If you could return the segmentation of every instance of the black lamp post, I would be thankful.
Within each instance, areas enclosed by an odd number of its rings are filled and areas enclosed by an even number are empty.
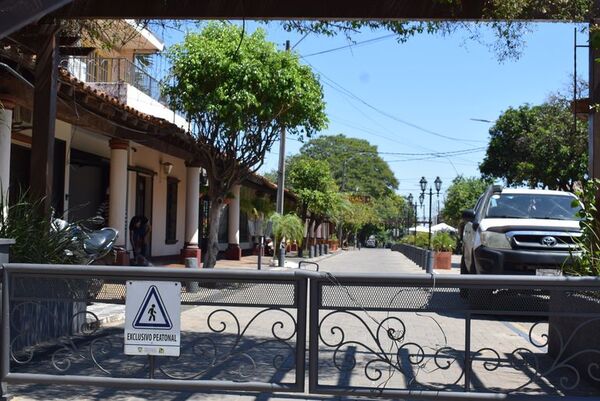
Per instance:
[[[441,189],[442,181],[439,176],[438,176],[434,182],[436,190],[437,204],[436,224],[439,224],[440,202],[439,204],[439,194]]]
[[[429,192],[429,221],[428,219],[429,227],[428,246],[431,250],[431,231],[432,219],[431,221],[432,215],[432,200],[433,190],[430,185]],[[427,185],[427,181],[424,176],[419,180],[421,191],[420,199],[424,198],[425,192]],[[438,175],[434,182],[438,199],[438,203],[439,201],[439,193],[441,189],[442,182]],[[439,209],[439,203],[438,204],[438,211]]]
[[[425,215],[424,204],[424,200],[425,198],[424,193],[421,193],[419,197],[419,203],[422,210],[423,218],[423,223],[425,220]]]
[[[414,237],[414,243],[416,246],[416,238],[417,218],[417,206],[416,201],[414,204],[413,202],[414,198],[412,194],[411,192],[408,197],[409,207],[411,208],[411,212],[412,212],[414,207],[415,230]]]

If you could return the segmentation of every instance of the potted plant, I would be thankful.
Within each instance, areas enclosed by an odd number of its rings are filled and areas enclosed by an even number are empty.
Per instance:
[[[337,251],[339,243],[339,242],[336,235],[335,234],[331,234],[329,239],[329,243],[330,251]]]
[[[446,232],[439,232],[432,238],[432,247],[435,252],[435,261],[434,268],[439,269],[451,269],[451,258],[452,252],[456,244],[456,242],[452,235]]]

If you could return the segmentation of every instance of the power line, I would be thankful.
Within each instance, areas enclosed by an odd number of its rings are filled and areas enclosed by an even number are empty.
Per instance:
[[[466,149],[454,151],[441,152],[419,153],[411,153],[389,152],[378,152],[378,154],[383,155],[389,155],[412,156],[448,156],[462,154],[474,153],[482,151],[488,149],[485,147],[480,147],[476,148]]]
[[[330,78],[312,65],[309,61],[305,61],[325,79],[324,84],[345,95],[354,99],[380,114],[395,121],[426,133],[449,140],[466,143],[467,142],[485,142],[487,141],[463,139],[442,134],[428,129],[400,118],[392,114],[380,109],[361,98],[352,92]]]
[[[325,54],[341,50],[343,50],[355,47],[359,47],[363,45],[380,41],[386,39],[391,38],[397,36],[394,34],[390,34],[382,36],[355,43],[351,43],[347,45],[342,46],[321,51],[305,55],[301,55],[300,58],[305,58]]]

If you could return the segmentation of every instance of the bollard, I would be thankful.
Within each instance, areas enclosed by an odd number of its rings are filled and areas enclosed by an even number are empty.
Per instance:
[[[278,256],[278,266],[281,267],[285,267],[285,252],[286,250],[285,245],[281,245],[283,246],[280,246]]]
[[[193,281],[189,281],[185,283],[187,291],[187,292],[191,293],[195,293],[199,291],[199,289],[198,282]],[[193,269],[197,269],[198,267],[198,261],[196,257],[192,257],[190,258],[185,258],[185,267],[188,268]]]
[[[315,256],[315,249],[314,245],[310,245],[309,250],[309,258],[314,258]]]
[[[319,244],[318,246],[319,250],[319,256],[322,256],[324,253],[324,249],[323,244]]]
[[[433,265],[434,261],[433,256],[433,252],[431,251],[427,251],[427,264],[426,273],[431,274],[433,273]]]
[[[325,254],[329,254],[329,244],[324,244],[324,252]]]

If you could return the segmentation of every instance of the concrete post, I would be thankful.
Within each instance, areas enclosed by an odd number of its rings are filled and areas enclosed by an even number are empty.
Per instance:
[[[113,138],[110,142],[111,153],[110,168],[109,193],[109,226],[115,228],[119,234],[117,239],[115,245],[119,247],[127,248],[127,224],[126,220],[127,216],[127,184],[128,155],[129,141]],[[117,264],[129,264],[125,253],[120,255],[117,251]]]
[[[181,251],[181,258],[187,263],[187,258],[195,258],[197,261],[197,266],[201,266],[201,251],[199,247],[199,211],[200,203],[199,199],[200,195],[200,167],[193,165],[186,165],[186,200],[185,235],[185,242],[184,247]]]
[[[232,193],[234,197],[229,204],[228,227],[228,247],[225,253],[226,260],[241,260],[241,249],[239,243],[240,204],[240,185],[235,185],[232,189]]]
[[[199,291],[199,287],[198,282],[194,281],[187,281],[186,284],[186,291],[189,293],[196,293]],[[199,265],[198,263],[198,259],[195,257],[191,257],[184,260],[185,266],[187,268],[193,269],[197,269]]]
[[[3,109],[0,109],[0,195],[3,201],[4,209],[2,215],[5,216],[8,210],[8,191],[10,183],[10,168],[11,146],[12,109],[13,105],[6,101],[2,100],[1,101]]]

